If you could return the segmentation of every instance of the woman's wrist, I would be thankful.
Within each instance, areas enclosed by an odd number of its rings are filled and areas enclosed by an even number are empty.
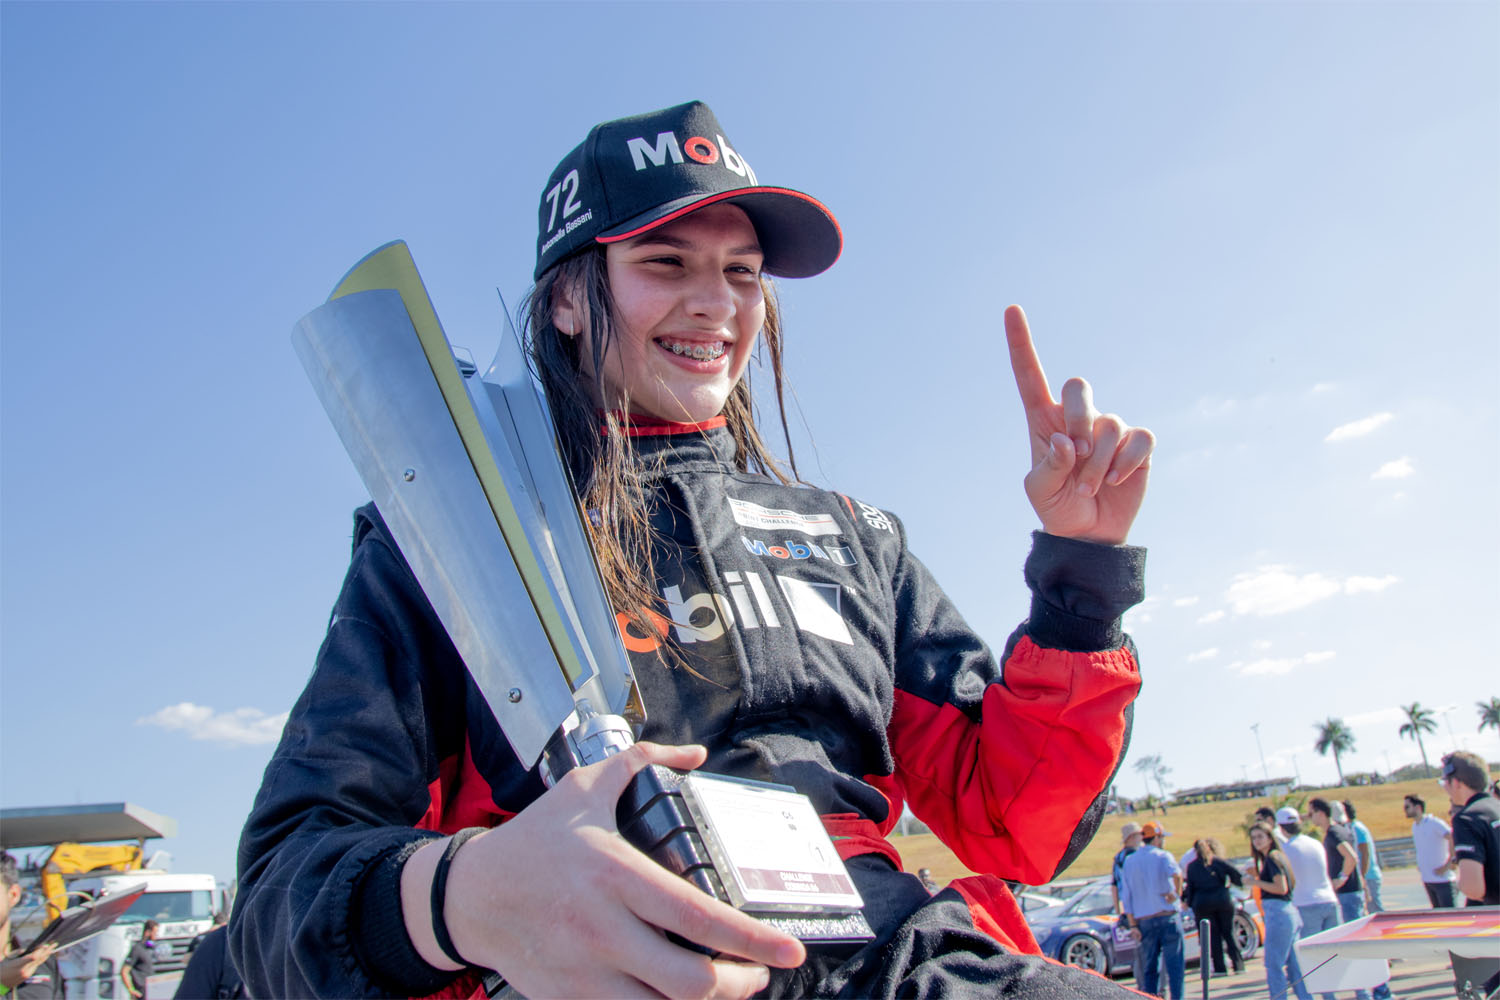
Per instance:
[[[431,903],[433,882],[438,865],[451,838],[441,838],[424,845],[408,858],[402,868],[400,878],[401,911],[408,937],[419,956],[431,966],[448,971],[457,971],[463,967],[448,958],[438,944],[433,927]]]

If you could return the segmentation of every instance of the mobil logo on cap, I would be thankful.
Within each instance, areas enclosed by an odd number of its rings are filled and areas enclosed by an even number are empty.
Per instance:
[[[756,175],[747,162],[732,149],[722,135],[715,134],[715,141],[701,136],[691,136],[681,143],[673,130],[657,133],[654,142],[643,137],[629,138],[627,144],[635,170],[645,170],[652,166],[664,166],[669,162],[680,165],[687,159],[706,165],[721,164],[735,174],[745,178],[752,184],[758,183]]]

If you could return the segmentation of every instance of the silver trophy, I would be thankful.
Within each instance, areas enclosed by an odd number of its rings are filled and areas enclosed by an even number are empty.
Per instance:
[[[544,396],[509,320],[495,359],[485,374],[456,360],[404,242],[395,241],[368,254],[340,281],[328,301],[297,323],[292,342],[321,401],[395,540],[522,765],[537,766],[549,787],[574,767],[594,763],[627,748],[647,716],[593,554]],[[621,834],[704,891],[809,942],[856,943],[872,938],[859,895],[809,799],[786,786],[652,766],[638,774],[616,808]]]

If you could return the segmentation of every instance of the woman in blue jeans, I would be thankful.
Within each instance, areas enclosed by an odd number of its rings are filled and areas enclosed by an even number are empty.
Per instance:
[[[1246,871],[1245,886],[1261,889],[1261,902],[1265,928],[1264,954],[1263,958],[1271,1000],[1285,1000],[1289,986],[1299,1000],[1312,1000],[1312,996],[1304,984],[1296,945],[1301,929],[1301,920],[1290,898],[1294,882],[1289,861],[1277,847],[1269,825],[1261,821],[1252,826],[1249,835],[1254,862]]]

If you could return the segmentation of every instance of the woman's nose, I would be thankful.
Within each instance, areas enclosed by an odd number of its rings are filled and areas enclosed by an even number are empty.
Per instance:
[[[718,325],[723,325],[734,315],[736,304],[734,291],[726,277],[719,272],[708,272],[694,279],[689,290],[686,305],[690,314]]]

